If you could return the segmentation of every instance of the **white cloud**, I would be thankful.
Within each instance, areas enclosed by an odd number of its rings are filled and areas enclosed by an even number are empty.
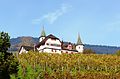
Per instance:
[[[41,18],[35,19],[32,21],[32,23],[37,24],[41,23],[42,21],[46,21],[50,23],[51,24],[53,24],[58,18],[64,14],[69,11],[69,9],[73,6],[66,4],[62,4],[62,6],[60,8],[53,12],[51,12],[42,16]]]

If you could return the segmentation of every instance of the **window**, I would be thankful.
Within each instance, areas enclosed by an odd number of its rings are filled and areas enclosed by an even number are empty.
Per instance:
[[[46,43],[46,45],[49,45],[49,43]]]
[[[53,44],[50,45],[53,46]]]
[[[61,47],[60,46],[62,45],[56,44],[51,44],[51,46]]]

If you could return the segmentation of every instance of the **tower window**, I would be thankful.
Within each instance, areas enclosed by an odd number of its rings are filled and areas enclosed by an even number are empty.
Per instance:
[[[49,45],[49,43],[46,43],[46,45]]]

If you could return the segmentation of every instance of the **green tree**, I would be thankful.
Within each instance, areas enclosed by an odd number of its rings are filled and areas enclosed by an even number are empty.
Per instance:
[[[118,56],[120,56],[120,50],[118,50],[114,53]]]
[[[91,49],[85,49],[83,52],[83,54],[96,54],[96,52],[95,52]]]
[[[10,35],[9,37],[8,33],[2,32],[0,32],[0,79],[9,79],[10,78],[10,74],[18,73],[17,72],[18,60],[16,58],[13,54],[8,52],[8,48],[10,47]]]
[[[8,33],[1,32],[0,35],[0,52],[5,53],[7,52],[8,48],[10,48],[10,35],[9,37]]]

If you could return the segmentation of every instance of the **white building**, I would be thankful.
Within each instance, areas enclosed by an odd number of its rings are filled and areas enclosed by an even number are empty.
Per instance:
[[[39,38],[39,42],[36,46],[32,47],[25,46],[21,46],[19,53],[21,54],[23,52],[27,53],[29,50],[34,50],[35,49],[40,52],[53,53],[60,53],[58,54],[66,53],[70,54],[75,53],[82,53],[84,49],[84,46],[82,42],[81,41],[79,33],[78,35],[78,39],[77,44],[74,44],[70,42],[64,42],[60,40],[60,39],[55,36],[51,34],[47,36],[46,35],[45,30],[44,32],[44,28],[41,33],[41,36]]]
[[[69,42],[66,42],[60,41],[60,39],[55,36],[51,34],[47,36],[46,35],[44,29],[43,29],[41,33],[41,35],[39,39],[39,44],[38,44],[35,46],[38,51],[41,52],[56,53],[61,53],[59,54],[64,53],[69,53],[67,54],[72,53],[82,53],[84,49],[84,46],[82,42],[81,41],[79,33],[78,35],[78,39],[77,44],[73,44]]]
[[[26,46],[21,46],[19,52],[19,54],[24,53],[28,53],[28,51],[33,50],[34,50],[34,47]]]
[[[44,39],[40,42],[38,42],[40,43],[35,46],[39,52],[48,52],[55,53],[53,52],[61,53],[61,48],[62,50],[61,46],[62,44],[60,40],[58,40],[60,39],[56,37],[51,34],[47,36],[46,35],[45,39]],[[40,37],[40,39],[42,38],[44,37]]]

